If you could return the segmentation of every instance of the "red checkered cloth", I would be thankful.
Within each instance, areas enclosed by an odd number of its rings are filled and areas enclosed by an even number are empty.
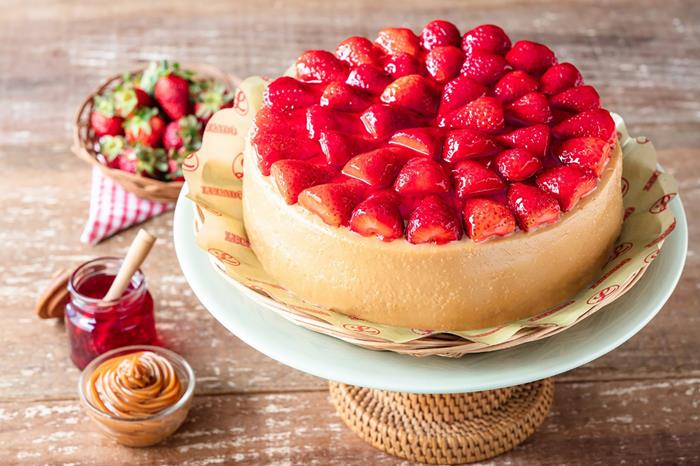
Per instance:
[[[83,243],[94,245],[115,234],[174,208],[174,203],[167,203],[145,200],[125,190],[118,184],[103,175],[99,169],[94,166],[92,175],[91,198],[88,219],[80,239]]]

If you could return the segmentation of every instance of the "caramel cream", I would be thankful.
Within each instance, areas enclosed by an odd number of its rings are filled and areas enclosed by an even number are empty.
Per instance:
[[[125,419],[137,419],[151,416],[175,404],[183,394],[183,387],[172,365],[167,359],[152,352],[137,352],[109,359],[95,369],[88,381],[88,398],[101,412]]]
[[[304,300],[373,322],[416,328],[447,330],[464,330],[490,327],[534,315],[569,298],[593,280],[600,271],[622,226],[623,208],[621,191],[622,155],[618,145],[596,189],[556,223],[529,233],[517,232],[512,235],[478,244],[466,238],[442,245],[425,244],[413,245],[402,238],[388,243],[358,235],[345,228],[330,227],[297,204],[287,206],[270,176],[265,178],[257,168],[255,148],[248,141],[244,158],[243,211],[246,229],[253,249],[264,268],[277,282]]]

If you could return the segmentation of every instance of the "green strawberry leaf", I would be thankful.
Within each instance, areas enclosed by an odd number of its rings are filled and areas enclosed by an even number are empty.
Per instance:
[[[107,135],[103,136],[99,139],[100,154],[101,152],[110,162],[114,160],[123,150],[126,146],[126,142],[123,136],[111,136]]]

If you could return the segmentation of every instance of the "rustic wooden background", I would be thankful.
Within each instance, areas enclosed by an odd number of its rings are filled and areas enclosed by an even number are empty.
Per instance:
[[[77,242],[88,208],[90,169],[69,153],[72,116],[82,97],[107,75],[131,68],[134,63],[163,58],[210,63],[239,75],[280,73],[304,48],[332,48],[349,34],[372,34],[385,25],[406,25],[417,29],[436,16],[452,20],[464,29],[486,21],[501,24],[515,39],[528,38],[551,44],[560,58],[576,62],[587,80],[598,87],[607,107],[623,114],[632,133],[650,137],[656,144],[662,164],[678,177],[690,225],[690,249],[683,279],[663,311],[647,328],[615,352],[557,378],[555,407],[540,430],[525,444],[488,464],[700,464],[700,256],[700,48],[700,5],[696,0],[531,2],[498,0],[458,1],[324,1],[162,2],[159,6],[137,0],[48,2],[5,0],[0,4],[0,240],[0,464],[175,464],[204,465],[234,462],[257,464],[396,464],[400,462],[364,444],[343,426],[329,403],[326,382],[279,364],[256,352],[224,330],[198,303],[180,274],[171,243],[172,215],[164,215],[147,226],[162,238],[145,268],[158,308],[159,327],[170,347],[189,358],[200,380],[194,405],[186,425],[160,448],[133,450],[117,446],[97,435],[79,409],[75,391],[78,372],[69,362],[63,325],[35,319],[32,304],[52,271],[98,255],[123,254],[134,234],[131,230],[92,249]]]

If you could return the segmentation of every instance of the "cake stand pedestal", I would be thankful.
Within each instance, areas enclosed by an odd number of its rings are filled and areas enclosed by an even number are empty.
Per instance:
[[[207,253],[197,247],[193,229],[193,206],[182,191],[176,207],[174,222],[174,245],[184,276],[203,306],[226,328],[255,349],[284,364],[330,381],[331,399],[344,422],[365,441],[389,454],[426,463],[460,463],[484,460],[510,450],[530,436],[547,415],[553,399],[553,376],[585,364],[613,350],[637,333],[657,314],[672,292],[681,274],[687,252],[687,225],[682,205],[678,196],[669,204],[677,220],[676,230],[666,239],[663,251],[636,285],[622,297],[601,311],[559,334],[537,341],[498,351],[467,355],[461,358],[414,357],[388,352],[371,351],[301,327],[246,296],[211,266]]]
[[[471,393],[430,395],[385,391],[365,388],[329,381],[331,399],[338,413],[347,426],[369,444],[389,454],[412,461],[433,464],[460,464],[486,460],[510,450],[532,435],[548,414],[553,400],[554,387],[551,377],[537,382],[505,388]]]

